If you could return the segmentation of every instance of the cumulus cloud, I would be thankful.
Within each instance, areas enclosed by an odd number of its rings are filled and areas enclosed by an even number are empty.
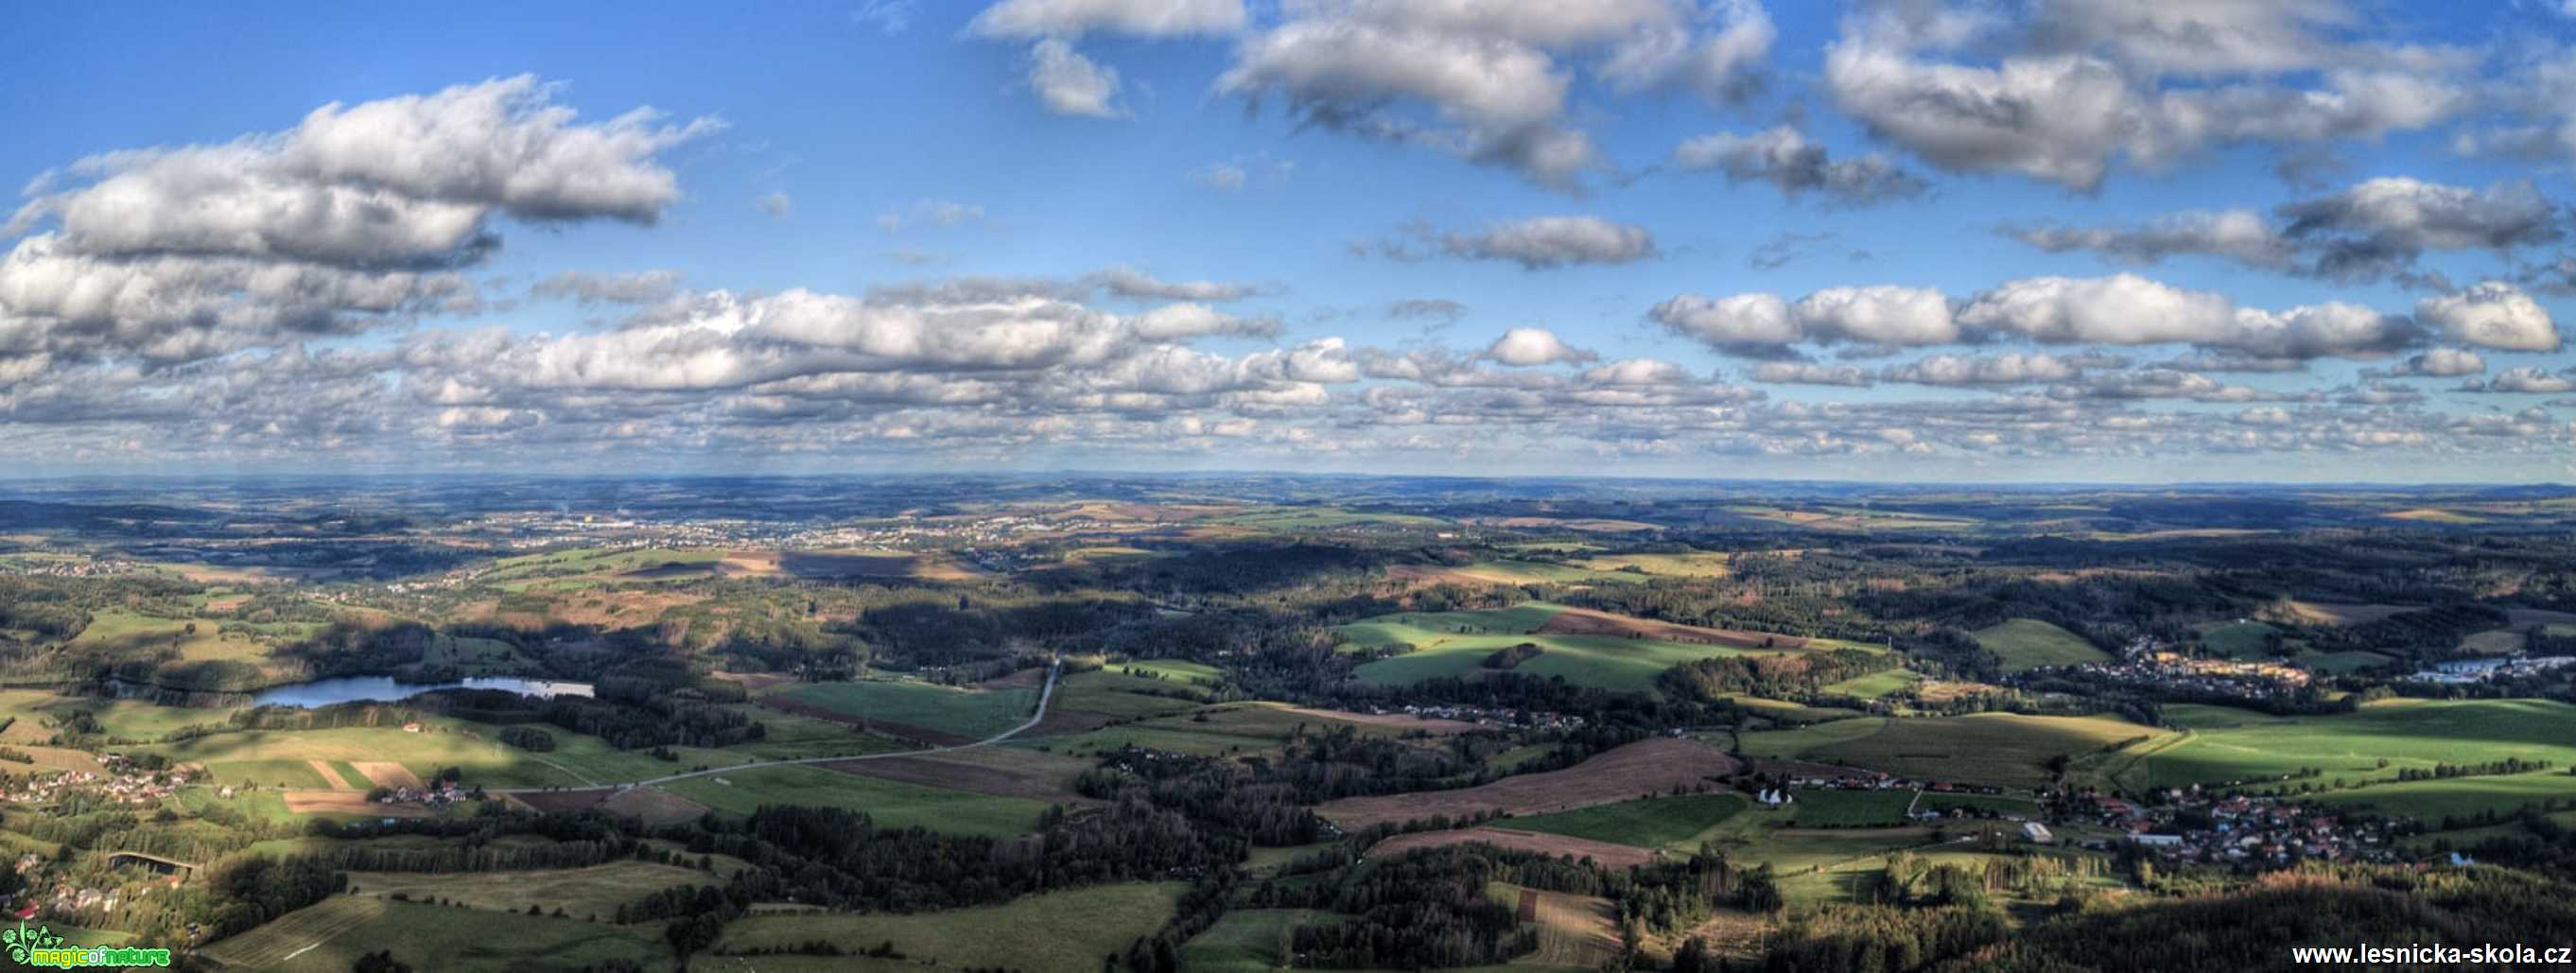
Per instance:
[[[2415,307],[2417,317],[2437,329],[2450,340],[2484,348],[2512,351],[2556,351],[2563,342],[2548,312],[2519,289],[2499,281],[2487,281],[2452,294],[2438,295],[2420,300]]]
[[[1945,297],[1938,290],[1884,285],[1826,288],[1792,303],[1776,295],[1757,293],[1715,298],[1689,293],[1662,302],[1649,311],[1649,319],[1671,331],[1723,348],[1736,349],[1791,345],[1805,341],[1824,343],[1845,342],[1891,347],[1944,344],[1960,340],[1961,333]]]
[[[1222,302],[1238,300],[1260,293],[1260,288],[1252,284],[1211,281],[1164,281],[1133,267],[1122,266],[1100,271],[1084,279],[1116,296],[1125,298],[1206,302]]]
[[[2423,252],[2486,249],[2502,252],[2561,240],[2566,222],[2561,209],[2524,181],[2475,190],[2406,178],[2371,179],[2335,193],[2282,205],[2274,221],[2248,210],[2174,213],[2134,227],[2007,227],[2005,231],[2031,246],[2052,252],[2091,251],[2115,261],[2146,264],[2182,254],[2215,255],[2256,267],[2345,281],[2375,281],[2392,275],[2418,282],[2412,269]]]
[[[38,195],[20,212],[19,222],[54,219],[64,246],[101,257],[183,254],[296,261],[356,268],[446,266],[474,261],[496,243],[488,221],[495,212],[530,221],[622,220],[650,224],[679,196],[674,175],[654,160],[658,152],[721,127],[714,119],[669,126],[651,109],[637,109],[602,123],[582,124],[574,110],[551,103],[560,87],[522,76],[354,105],[331,103],[311,112],[294,128],[222,144],[119,152],[83,160],[43,184],[77,184]]]
[[[0,261],[0,356],[46,355],[55,364],[132,355],[158,366],[409,321],[431,313],[471,313],[482,302],[460,271],[482,262],[499,243],[496,218],[558,224],[596,219],[652,224],[679,195],[674,177],[655,154],[721,127],[713,119],[673,125],[648,108],[590,124],[553,100],[560,88],[523,76],[364,103],[323,105],[285,131],[245,136],[230,143],[125,151],[89,158],[38,180],[12,227],[24,235]]]
[[[1671,156],[1675,166],[1686,171],[1717,171],[1734,183],[1757,181],[1770,183],[1791,199],[1815,191],[1831,204],[1857,206],[1892,200],[1919,198],[1929,191],[1929,184],[1876,153],[1856,159],[1833,159],[1827,147],[1811,140],[1793,126],[1781,125],[1749,135],[1722,133],[1696,137],[1682,143]]]
[[[1016,39],[1057,38],[1074,40],[1094,32],[1151,38],[1228,34],[1241,29],[1248,19],[1241,0],[1001,0],[978,14],[966,29],[973,36]]]
[[[2184,2],[2146,7],[2086,1],[2040,4],[2033,23],[2011,24],[1988,8],[1934,3],[1881,5],[1845,18],[1841,36],[1826,47],[1824,80],[1837,105],[1876,133],[1939,167],[1962,172],[2013,173],[2090,192],[2118,161],[2157,171],[2215,144],[2247,141],[2302,146],[2422,129],[2458,115],[2471,103],[2466,87],[2447,74],[2453,60],[2420,47],[2412,57],[2394,56],[2383,47],[2337,41],[2329,29],[2355,22],[2339,3],[2249,4]],[[2001,47],[1991,64],[1950,58],[1956,51]],[[2314,76],[2313,88],[2294,83]]]
[[[2488,365],[2481,356],[2472,351],[2450,348],[2435,348],[2404,359],[2391,373],[2398,375],[2438,377],[2452,377],[2484,374]]]
[[[2027,244],[2048,252],[2092,251],[2114,261],[2149,265],[2179,254],[2207,254],[2224,256],[2249,265],[2276,269],[2290,266],[2295,247],[2259,214],[2242,209],[2217,212],[2198,211],[2167,215],[2134,227],[2077,228],[2060,226],[2007,227],[2004,232]]]
[[[2044,354],[2006,353],[1990,356],[1934,355],[1909,363],[1888,366],[1879,372],[1879,379],[1890,382],[1940,386],[1996,386],[2067,381],[2080,375],[2082,364],[2075,360]]]
[[[1485,357],[1503,365],[1521,367],[1563,363],[1585,363],[1597,361],[1599,357],[1595,352],[1570,346],[1549,329],[1524,327],[1510,329],[1486,349]]]
[[[667,268],[632,273],[602,274],[580,271],[564,271],[539,281],[530,288],[530,293],[537,297],[575,300],[583,304],[650,304],[675,296],[682,273]]]
[[[1548,216],[1494,224],[1477,231],[1436,232],[1424,226],[1408,230],[1415,239],[1438,248],[1439,252],[1458,259],[1506,261],[1520,264],[1525,270],[1553,269],[1586,264],[1603,265],[1631,263],[1660,255],[1651,234],[1645,227],[1588,216]],[[1380,252],[1396,259],[1420,259],[1425,255],[1401,241],[1389,241],[1380,245]]]
[[[1616,89],[1633,90],[1681,85],[1721,101],[1741,94],[1777,36],[1766,13],[1751,0],[1721,3],[1713,24],[1681,0],[1592,0],[1545,4],[1424,4],[1387,0],[1320,0],[1291,7],[1286,21],[1246,38],[1216,89],[1253,100],[1276,94],[1306,123],[1444,151],[1470,160],[1507,167],[1542,185],[1568,190],[1605,163],[1590,136],[1567,122],[1570,73],[1559,58],[1593,56],[1595,74]]]
[[[2470,379],[2462,386],[2462,391],[2498,393],[2537,394],[2560,394],[2576,390],[2576,371],[2552,373],[2538,367],[2525,366],[2504,370],[2490,380]]]
[[[1854,365],[1829,365],[1806,362],[1773,361],[1760,363],[1753,368],[1750,374],[1755,381],[1778,384],[1802,384],[1853,387],[1866,387],[1872,385],[1872,377],[1866,370]]]
[[[1058,115],[1100,118],[1125,117],[1126,111],[1115,103],[1121,84],[1119,72],[1091,60],[1060,39],[1048,38],[1036,42],[1030,49],[1027,82],[1048,111]]]
[[[1096,62],[1073,47],[1073,43],[1092,33],[1154,39],[1222,35],[1243,29],[1248,17],[1240,0],[1002,0],[979,13],[966,27],[967,35],[989,39],[1029,40],[1027,83],[1050,113],[1074,117],[1119,118],[1128,114],[1116,101],[1123,84],[1117,69]]]

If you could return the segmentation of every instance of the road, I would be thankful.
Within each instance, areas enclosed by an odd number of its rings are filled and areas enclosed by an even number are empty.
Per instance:
[[[1025,722],[989,737],[968,743],[905,751],[762,761],[675,774],[643,780],[578,787],[531,787],[498,789],[486,788],[488,794],[576,793],[594,791],[611,791],[773,766],[806,765],[902,757],[914,757],[973,749],[1004,742],[1035,726],[1044,719],[1060,674],[1061,659],[1050,661],[1047,679],[1035,711]]]

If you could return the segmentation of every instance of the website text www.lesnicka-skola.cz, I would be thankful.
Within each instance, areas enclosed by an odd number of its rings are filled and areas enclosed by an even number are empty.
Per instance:
[[[2542,966],[2549,965],[2576,966],[2576,948],[2488,944],[2472,947],[2441,945],[2364,945],[2336,947],[2294,947],[2291,951],[2293,963],[2327,965],[2362,964]]]

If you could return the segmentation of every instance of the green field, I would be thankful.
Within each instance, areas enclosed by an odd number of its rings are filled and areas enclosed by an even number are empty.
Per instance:
[[[1171,682],[1188,685],[1213,685],[1222,680],[1222,672],[1213,666],[1189,660],[1164,659],[1160,660],[1136,660],[1107,667],[1109,671],[1160,678]]]
[[[2514,775],[2477,776],[2381,784],[2350,790],[2337,790],[2314,796],[2317,801],[2331,807],[2365,807],[2380,813],[2418,818],[2430,827],[2439,827],[2442,817],[2453,816],[2465,819],[2486,810],[2506,815],[2524,806],[2545,801],[2576,798],[2576,777],[2562,768]]]
[[[1743,694],[1725,694],[1723,698],[1764,718],[1782,724],[1806,724],[1836,720],[1865,715],[1861,711],[1843,708],[1811,706],[1793,702]]]
[[[1978,643],[2001,658],[2006,672],[2020,672],[2039,667],[2073,665],[2109,661],[2109,655],[2080,637],[2050,623],[2029,619],[2013,619],[2003,623],[1970,633]]]
[[[1814,760],[1894,773],[1922,780],[2032,787],[2046,786],[2053,778],[2046,766],[2050,758],[2062,755],[2072,760],[2136,740],[2164,735],[2162,731],[2105,717],[2060,717],[1986,713],[1954,717],[1907,719],[1874,717],[1838,721],[1793,730],[1743,734],[1746,754]]]
[[[1037,800],[992,796],[872,778],[812,766],[786,765],[743,770],[715,776],[693,778],[656,786],[699,802],[720,813],[748,814],[763,805],[801,805],[844,808],[867,813],[878,825],[889,828],[920,827],[952,834],[1006,837],[1032,832],[1049,805]]]
[[[2166,708],[2167,720],[2191,729],[2187,738],[2138,759],[2119,776],[2126,788],[2275,780],[2309,767],[2322,771],[2325,780],[2393,779],[2402,768],[2429,769],[2437,763],[2476,763],[2511,757],[2551,761],[2558,767],[2576,766],[2576,705],[2542,700],[2389,700],[2346,714],[2286,718],[2216,707],[2174,706]],[[2468,784],[2466,779],[2434,783]]]
[[[1616,572],[1631,566],[1646,574],[1660,576],[1714,578],[1728,576],[1733,555],[1725,552],[1692,552],[1688,553],[1644,553],[1605,555],[1588,558],[1579,562],[1581,566],[1597,571]]]
[[[2289,660],[2292,665],[2306,670],[2331,674],[2344,674],[2387,664],[2391,661],[2389,657],[2378,653],[2361,650],[2347,650],[2330,653],[2306,652]]]
[[[1890,669],[1827,685],[1822,688],[1823,693],[1873,699],[1887,696],[1914,685],[1921,678],[1919,674],[1903,669]]]
[[[1916,805],[1917,810],[1937,810],[1946,812],[1954,809],[1963,808],[1995,812],[2002,815],[2017,816],[2028,819],[2039,819],[2042,815],[2042,808],[2035,801],[2007,796],[1964,793],[1943,793],[1926,791]]]
[[[1339,627],[1347,651],[1402,643],[1414,646],[1412,652],[1363,664],[1354,671],[1362,681],[1377,685],[1408,685],[1439,677],[1472,678],[1487,672],[1482,662],[1495,651],[1526,642],[1542,646],[1543,653],[1523,662],[1513,671],[1542,678],[1561,676],[1573,684],[1623,691],[1649,690],[1662,672],[1676,665],[1708,657],[1759,654],[1753,650],[1597,635],[1532,634],[1562,607],[1533,601],[1510,609],[1437,613],[1405,613],[1375,617]]]
[[[1751,806],[1743,796],[1727,793],[1655,797],[1508,820],[1502,827],[1650,848],[1693,848],[1699,836]]]
[[[1051,707],[1054,712],[1075,711],[1125,719],[1165,715],[1197,709],[1206,694],[1201,687],[1101,670],[1073,674],[1060,679]]]
[[[423,718],[429,732],[411,733],[394,726],[224,732],[181,742],[133,748],[162,754],[173,760],[203,763],[218,782],[305,787],[328,786],[305,761],[392,761],[425,778],[447,765],[460,768],[466,782],[491,786],[537,786],[586,784],[641,779],[670,773],[674,765],[639,752],[615,750],[598,738],[549,727],[558,749],[538,755],[497,743],[498,727],[458,720]],[[674,748],[684,762],[720,765],[748,759],[725,751]]]
[[[1336,914],[1310,909],[1230,909],[1216,923],[1186,943],[1182,951],[1183,968],[1194,973],[1266,973],[1286,967],[1294,929],[1335,920]]]
[[[1546,561],[1504,559],[1478,562],[1449,570],[1457,574],[1499,584],[1539,584],[1644,583],[1645,576],[1637,573],[1584,567]]]
[[[386,901],[369,896],[337,896],[210,947],[208,953],[232,966],[312,973],[346,973],[364,953],[390,950],[395,958],[419,970],[498,971],[531,967],[572,968],[624,960],[647,970],[670,970],[673,958],[657,927],[593,923],[574,918],[535,917],[488,910]]]
[[[1102,956],[1123,952],[1131,942],[1160,928],[1174,910],[1182,884],[1122,884],[1025,896],[1003,905],[907,915],[798,913],[755,915],[730,923],[715,949],[717,953],[826,940],[853,954],[889,941],[914,964],[934,964],[941,969],[972,968],[1083,971],[1100,969]],[[712,957],[704,965],[711,970],[737,968]]]
[[[1036,707],[1036,689],[977,690],[947,687],[926,683],[869,680],[857,682],[803,683],[776,691],[775,696],[822,707],[843,715],[915,726],[977,739],[996,734],[1026,721]]]
[[[532,904],[549,913],[560,907],[571,919],[612,918],[618,907],[665,888],[682,885],[722,885],[721,877],[690,868],[628,860],[581,868],[467,873],[349,872],[349,883],[356,892],[388,898],[401,894],[416,902],[440,899],[474,908],[524,913]]]
[[[1112,752],[1129,746],[1206,756],[1215,756],[1275,749],[1301,727],[1311,734],[1353,725],[1362,735],[1399,736],[1407,730],[1403,725],[1358,725],[1288,711],[1282,704],[1252,702],[1225,704],[1110,726],[1072,735],[1031,741],[1057,753],[1081,756]]]
[[[2207,624],[2199,627],[2203,645],[2212,654],[2235,659],[2257,659],[2265,657],[2265,637],[2281,630],[2263,622],[2239,621]]]
[[[1855,827],[1882,827],[1904,824],[1906,811],[1916,795],[1909,789],[1869,790],[1844,790],[1818,789],[1794,791],[1794,801],[1787,811],[1798,826],[1812,828]]]

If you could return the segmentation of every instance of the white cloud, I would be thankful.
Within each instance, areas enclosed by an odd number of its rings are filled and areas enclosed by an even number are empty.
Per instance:
[[[1713,31],[1701,30],[1701,13],[1677,0],[1573,0],[1545,4],[1400,2],[1396,0],[1321,0],[1291,6],[1287,20],[1242,42],[1234,64],[1216,83],[1219,91],[1254,99],[1277,93],[1306,122],[1383,139],[1435,148],[1470,160],[1505,166],[1542,185],[1566,190],[1606,163],[1589,136],[1566,122],[1571,71],[1558,59],[1599,53],[1598,76],[1624,91],[1680,84],[1722,101],[1740,94],[1766,57],[1775,34],[1767,15],[1751,0],[1721,4]]]
[[[1570,346],[1550,330],[1539,328],[1524,327],[1510,329],[1484,352],[1487,358],[1507,366],[1522,367],[1562,363],[1584,363],[1597,361],[1599,356],[1591,351]]]
[[[1649,312],[1649,318],[1671,331],[1724,348],[1791,345],[1803,341],[1831,342],[1844,341],[1891,347],[1943,344],[1959,340],[1960,332],[1946,298],[1937,290],[1881,285],[1826,288],[1791,304],[1777,295],[1757,293],[1716,298],[1687,293],[1660,303]]]
[[[1880,5],[1845,18],[1841,36],[1826,47],[1824,82],[1837,104],[1876,134],[1952,171],[2014,173],[2088,192],[2097,188],[2116,161],[2158,172],[2213,145],[2244,141],[2309,146],[2427,128],[2458,116],[2472,103],[2466,86],[2449,75],[2463,59],[2441,49],[2345,43],[2321,29],[2354,22],[2338,3],[2251,4],[2191,2],[2146,7],[2094,2],[2040,4],[2034,24],[2010,24],[1996,9],[1934,2]],[[1990,65],[1942,58],[1944,53],[2002,47]]]
[[[1673,164],[1686,171],[1720,171],[1732,182],[1760,181],[1770,183],[1792,199],[1814,190],[1836,205],[1858,205],[1920,197],[1929,191],[1929,185],[1876,153],[1856,159],[1833,160],[1828,149],[1790,126],[1782,125],[1748,135],[1721,133],[1696,137],[1683,142],[1673,153]]]
[[[2440,377],[2452,377],[2483,374],[2488,366],[2481,356],[2471,351],[2449,348],[2435,348],[2405,359],[2395,370],[2395,374]]]
[[[1518,263],[1526,270],[1550,269],[1581,264],[1623,264],[1651,258],[1658,252],[1650,232],[1641,226],[1620,223],[1589,216],[1550,216],[1497,224],[1474,233],[1452,232],[1438,236],[1441,247],[1450,255],[1471,260],[1504,260]]]
[[[1247,16],[1241,0],[1001,0],[977,15],[967,26],[968,33],[984,37],[1027,39],[1054,38],[1073,40],[1094,32],[1150,38],[1229,34],[1245,27]]]
[[[2208,254],[2224,256],[2252,266],[2281,269],[2290,266],[2295,250],[2263,216],[2249,210],[2236,209],[2219,212],[2198,211],[2164,215],[2137,227],[2074,228],[2058,226],[2010,229],[2009,234],[2029,245],[2052,253],[2085,250],[2122,262],[2152,264],[2178,254]]]
[[[2538,367],[2525,366],[2504,370],[2486,382],[2471,378],[2463,388],[2467,391],[2479,391],[2496,393],[2557,394],[2576,391],[2576,373],[2549,373]]]
[[[2416,304],[2416,317],[2438,328],[2450,340],[2483,348],[2513,351],[2556,351],[2563,342],[2548,312],[2520,290],[2503,282],[2487,281],[2455,293],[2425,298]]]
[[[1866,387],[1872,384],[1872,379],[1868,372],[1858,366],[1776,361],[1759,363],[1750,374],[1755,381],[1778,384],[1800,384],[1857,387]]]
[[[1037,41],[1030,49],[1028,83],[1048,111],[1058,115],[1101,118],[1123,117],[1126,112],[1114,103],[1122,83],[1115,68],[1098,64],[1076,51],[1065,41],[1051,37]]]
[[[1884,381],[1939,386],[1988,386],[2067,381],[2077,377],[2082,369],[2078,362],[2046,354],[2005,353],[1991,356],[1934,355],[1910,363],[1890,366],[1881,370],[1878,377]]]
[[[1097,286],[1118,297],[1199,302],[1221,302],[1237,300],[1259,293],[1261,289],[1251,284],[1212,281],[1164,281],[1136,268],[1122,266],[1100,271],[1085,278],[1086,282]]]
[[[678,270],[660,269],[624,274],[602,274],[579,271],[563,271],[539,281],[530,288],[531,295],[537,297],[576,300],[584,304],[648,304],[672,298],[683,275]]]

